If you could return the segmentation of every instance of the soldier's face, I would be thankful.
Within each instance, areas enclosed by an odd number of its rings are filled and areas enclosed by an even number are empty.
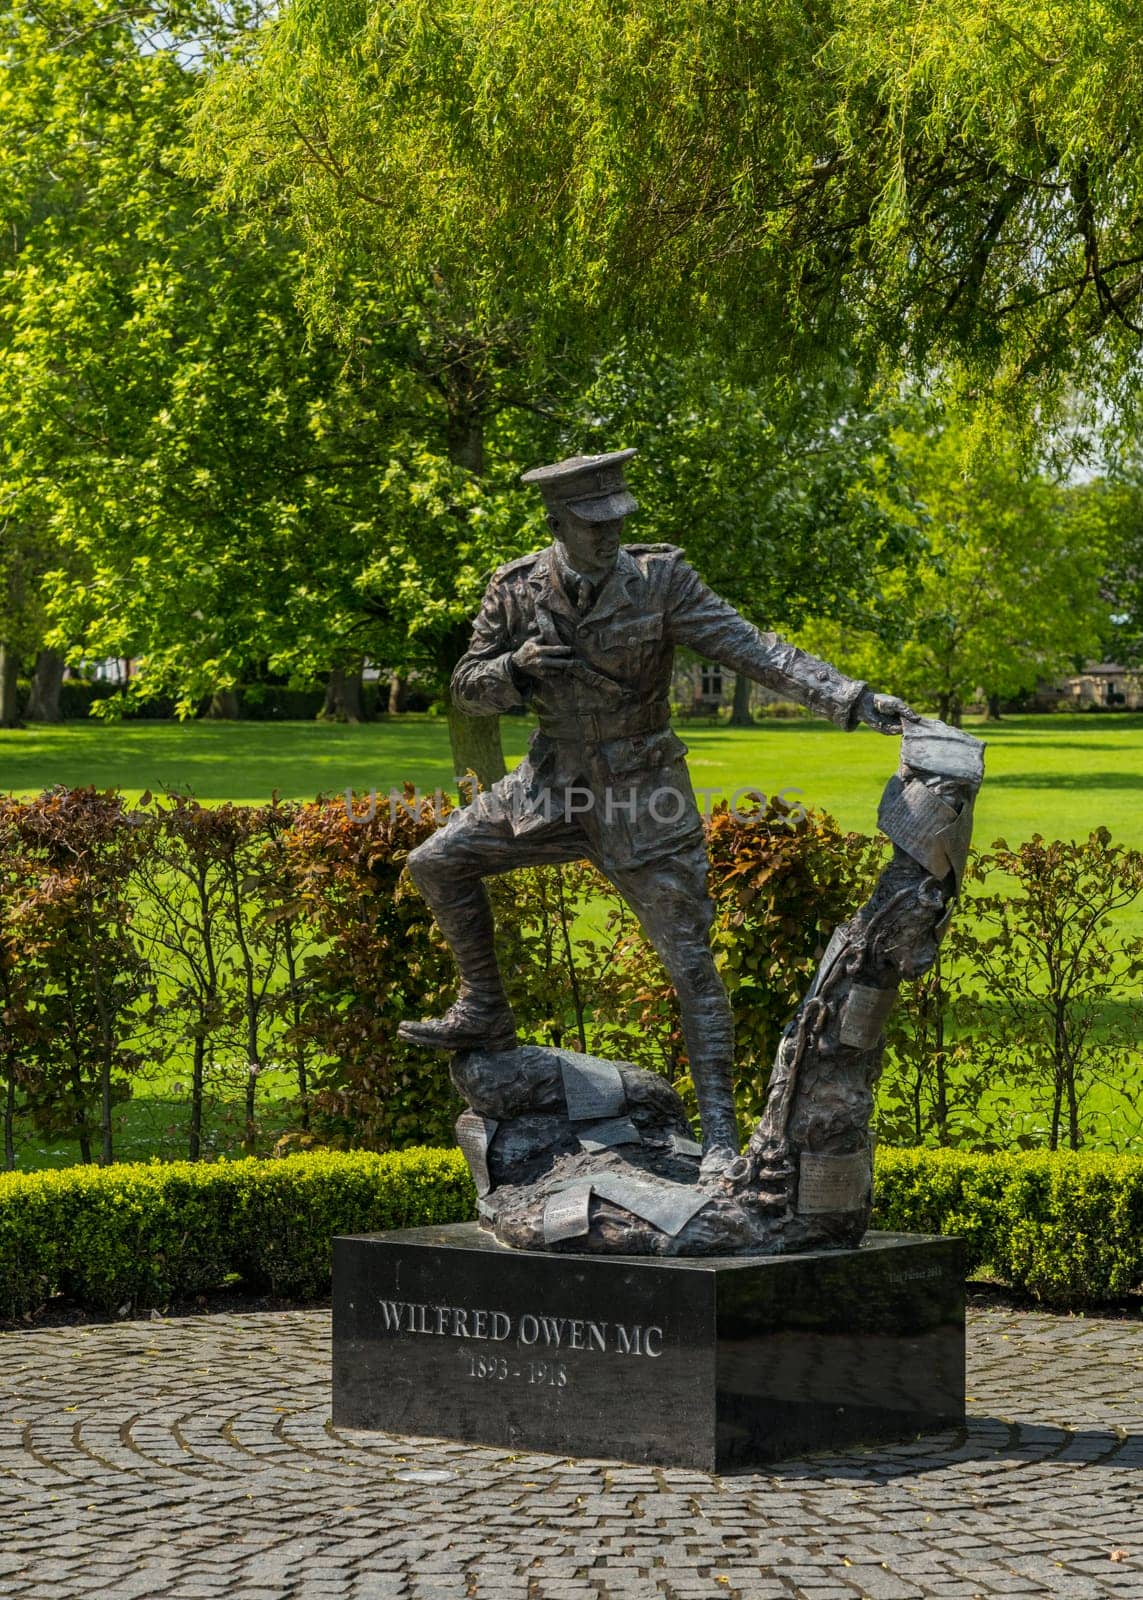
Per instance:
[[[562,547],[565,558],[573,569],[589,577],[598,577],[608,574],[615,565],[620,547],[624,518],[619,518],[605,522],[592,522],[584,520],[565,508],[558,513],[549,516],[549,524]]]

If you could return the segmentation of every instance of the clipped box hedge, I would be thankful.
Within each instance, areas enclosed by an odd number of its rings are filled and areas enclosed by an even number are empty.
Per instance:
[[[317,1152],[270,1160],[249,1159],[214,1163],[125,1164],[0,1175],[0,1317],[20,1317],[60,1291],[99,1312],[153,1307],[210,1290],[237,1275],[248,1288],[296,1298],[319,1296],[330,1288],[330,1240],[337,1235],[464,1220],[475,1215],[475,1193],[463,1158],[457,1150],[416,1149],[392,1154]]]
[[[474,1215],[475,1195],[465,1163],[457,1150],[417,1149],[391,1154],[317,1152],[271,1160],[82,1167],[0,1176],[0,1317],[19,1317],[60,1291],[101,1312],[162,1306],[239,1278],[249,1288],[297,1298],[318,1297],[330,1287],[330,1240],[334,1235],[466,1220]],[[1041,1152],[989,1155],[926,1149],[879,1150],[874,1227],[893,1231],[960,1234],[967,1242],[970,1271],[988,1271],[1054,1309],[1097,1306],[1143,1288],[1143,1157]]]
[[[918,1148],[882,1150],[878,1152],[873,1227],[894,1231],[957,1234],[966,1239],[969,1272],[988,1272],[1053,1309],[1066,1310],[1115,1301],[1143,1287],[1143,1156],[1043,1151],[988,1154]]]

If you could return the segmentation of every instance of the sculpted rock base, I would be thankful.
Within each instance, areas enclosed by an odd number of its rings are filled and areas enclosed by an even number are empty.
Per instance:
[[[749,1188],[733,1189],[723,1182],[699,1185],[700,1146],[695,1140],[682,1102],[666,1079],[645,1070],[565,1050],[530,1046],[503,1052],[467,1052],[453,1057],[452,1078],[471,1108],[457,1121],[457,1136],[478,1185],[480,1223],[505,1244],[527,1249],[662,1256],[771,1253],[858,1244],[868,1224],[870,1197],[868,1149],[837,1164],[841,1171],[814,1169],[813,1212],[800,1215],[794,1205]],[[823,1194],[840,1196],[845,1203],[839,1209],[821,1210]]]

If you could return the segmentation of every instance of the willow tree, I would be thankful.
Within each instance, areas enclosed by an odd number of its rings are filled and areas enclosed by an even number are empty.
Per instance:
[[[572,20],[559,0],[294,0],[208,94],[199,121],[203,145],[226,171],[229,191],[274,193],[301,225],[313,260],[313,298],[334,316],[346,278],[366,268],[413,286],[444,283],[479,327],[521,316],[529,330],[567,328],[569,315],[652,328],[669,341],[718,334],[730,349],[785,363],[828,349],[872,368],[903,361],[947,374],[955,367],[1040,403],[1077,380],[1131,406],[1143,326],[1143,253],[1137,224],[1143,202],[1143,13],[1106,0],[1075,8],[1028,0],[950,0],[936,9],[887,0],[734,0],[582,0]]]

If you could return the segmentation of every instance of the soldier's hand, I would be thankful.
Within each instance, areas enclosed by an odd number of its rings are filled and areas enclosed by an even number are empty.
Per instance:
[[[545,644],[536,638],[529,638],[512,656],[512,663],[520,671],[532,677],[543,678],[557,675],[568,669],[574,661],[574,653],[570,646]]]
[[[879,693],[866,688],[859,701],[857,708],[858,720],[883,734],[902,734],[904,720],[916,715],[905,702],[894,696]]]

